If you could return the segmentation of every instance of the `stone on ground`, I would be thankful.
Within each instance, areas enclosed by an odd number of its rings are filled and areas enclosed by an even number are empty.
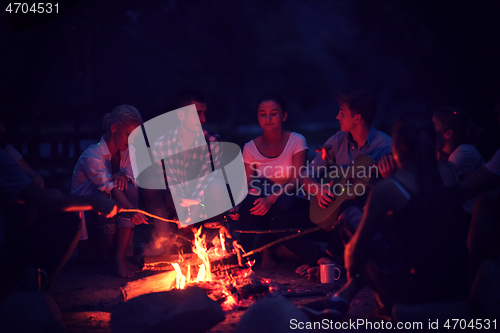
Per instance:
[[[276,299],[268,299],[256,303],[248,309],[241,319],[236,329],[237,333],[271,333],[294,332],[291,326],[291,320],[295,320],[298,322],[305,322],[309,321],[307,315],[288,301]]]
[[[191,287],[184,290],[179,290],[175,289],[170,291],[147,294],[139,296],[117,306],[112,313],[111,320],[111,326],[114,333],[162,333],[166,332],[175,333],[200,333],[205,332],[217,324],[225,319],[225,315],[219,304],[208,297],[204,291],[196,287]]]

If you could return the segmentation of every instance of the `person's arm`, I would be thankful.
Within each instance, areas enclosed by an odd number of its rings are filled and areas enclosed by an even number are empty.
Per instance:
[[[208,141],[206,149],[207,149],[205,163],[204,162],[197,177],[198,183],[191,199],[195,200],[202,204],[204,199],[204,194],[209,182],[214,178],[215,174],[215,170],[219,169],[220,165],[220,161],[222,152],[222,143],[218,141]],[[221,139],[217,136],[213,138],[216,140],[220,140]],[[212,170],[212,164],[213,162],[214,170]]]
[[[496,187],[500,186],[500,176],[492,172],[485,167],[487,166],[483,166],[460,182],[460,186],[462,191],[462,197],[463,201],[465,201],[476,196],[480,193],[484,191],[492,189]]]
[[[244,163],[245,173],[247,182],[248,190],[252,190],[252,180],[256,178],[255,177],[256,173],[254,169],[250,164],[246,163]],[[241,205],[241,201],[240,203],[235,206],[235,207],[230,209],[228,212],[229,217],[233,220],[238,220],[239,218],[239,210]],[[254,189],[259,191],[261,190],[259,189]]]
[[[34,171],[26,161],[23,157],[21,159],[17,161],[17,163],[22,171],[35,183],[42,188],[45,188],[45,184],[43,178],[38,173]]]
[[[17,197],[22,200],[27,204],[48,213],[73,212],[80,211],[93,210],[100,214],[104,215],[108,218],[112,217],[117,214],[118,208],[113,200],[87,196],[67,195],[55,189],[43,189],[32,181],[29,185],[18,193]]]
[[[211,150],[212,160],[212,161],[214,165],[214,170],[216,170],[220,168],[220,164],[223,151],[223,145],[222,141],[219,136],[214,137],[219,141],[207,142]]]
[[[125,209],[135,209],[138,207],[134,207],[130,202],[126,196],[124,192],[117,187],[114,187],[111,191],[111,196],[119,205],[120,206]],[[137,225],[143,223],[147,224],[148,223],[146,217],[141,213],[135,213],[132,219],[132,222]]]
[[[100,191],[105,192],[109,194],[115,186],[112,177],[111,170],[108,169],[102,156],[95,155],[91,152],[86,151],[80,158],[82,167],[83,167],[87,176],[90,180]]]
[[[281,186],[283,190],[280,194],[272,193],[266,197],[259,198],[255,200],[254,206],[250,210],[252,214],[257,215],[265,215],[280,196],[281,195],[287,195],[294,192],[293,191],[296,187],[297,183],[300,178],[298,174],[298,170],[300,170],[300,167],[305,165],[306,158],[308,149],[305,149],[301,151],[294,154],[292,158],[292,164],[294,169],[292,178],[285,184]]]
[[[385,215],[390,209],[391,202],[395,199],[393,193],[390,188],[390,184],[385,181],[377,186],[375,186],[370,194],[362,219],[354,235],[350,241],[346,246],[344,255],[347,269],[350,276],[353,277],[360,272],[362,266],[367,260],[372,242],[375,235],[381,228]]]
[[[320,207],[326,208],[331,201],[332,201],[333,195],[330,190],[330,184],[322,184],[315,179],[321,176],[320,171],[327,169],[333,165],[334,163],[333,159],[329,156],[328,152],[332,147],[328,140],[325,145],[316,149],[316,155],[314,159],[310,164],[305,173],[301,174],[301,181],[304,186],[303,187],[305,191],[308,195],[316,195]]]
[[[388,178],[394,174],[397,170],[397,164],[394,158],[392,153],[389,153],[385,155],[378,161],[378,167],[382,178]]]
[[[248,188],[251,189],[252,180],[256,178],[256,174],[255,169],[252,165],[248,163],[244,163],[244,165],[246,177]]]

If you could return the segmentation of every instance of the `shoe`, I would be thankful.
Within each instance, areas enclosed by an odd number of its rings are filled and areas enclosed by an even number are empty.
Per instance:
[[[325,297],[327,298],[321,300],[305,304],[298,307],[306,312],[310,313],[317,316],[323,315],[327,315],[332,316],[340,320],[344,318],[349,308],[349,304],[341,300],[337,300],[333,301],[330,297]]]

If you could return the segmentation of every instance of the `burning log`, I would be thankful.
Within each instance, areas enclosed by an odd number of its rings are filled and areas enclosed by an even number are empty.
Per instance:
[[[143,294],[174,289],[184,289],[189,286],[196,286],[204,290],[210,298],[221,303],[224,310],[231,310],[252,301],[242,301],[252,294],[268,292],[269,287],[255,280],[250,264],[242,265],[241,255],[238,250],[243,248],[233,241],[234,251],[228,252],[225,246],[225,240],[222,234],[217,235],[212,241],[213,248],[207,249],[206,234],[202,235],[201,228],[194,232],[193,253],[188,255],[151,257],[145,258],[145,269],[154,270],[168,270],[167,272],[128,283],[122,290],[125,301]]]
[[[196,266],[202,263],[198,256],[194,254],[191,253],[180,256],[181,255],[170,255],[150,256],[144,257],[144,265],[143,270],[158,271],[169,271],[173,270],[172,263],[176,263],[184,265],[189,265]]]
[[[168,291],[175,287],[176,277],[176,272],[173,270],[168,272],[162,273],[134,281],[128,282],[126,286],[121,288],[122,293],[125,301],[127,301],[138,296],[154,292]]]

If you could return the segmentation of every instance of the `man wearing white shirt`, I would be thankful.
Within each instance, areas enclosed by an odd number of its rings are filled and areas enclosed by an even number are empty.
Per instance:
[[[105,115],[103,121],[103,129],[105,133],[98,144],[90,146],[80,157],[75,167],[73,176],[71,193],[78,195],[95,195],[114,199],[122,207],[126,209],[138,208],[138,190],[133,177],[128,148],[128,139],[131,132],[143,123],[140,114],[135,107],[128,105],[122,105],[115,108],[112,112]],[[115,219],[108,219],[97,216],[97,222],[98,228],[109,246],[115,245],[115,263],[118,276],[123,277],[132,277],[139,268],[126,261],[125,255],[135,225],[148,222],[143,214],[137,213],[133,214],[127,213],[122,213]]]

